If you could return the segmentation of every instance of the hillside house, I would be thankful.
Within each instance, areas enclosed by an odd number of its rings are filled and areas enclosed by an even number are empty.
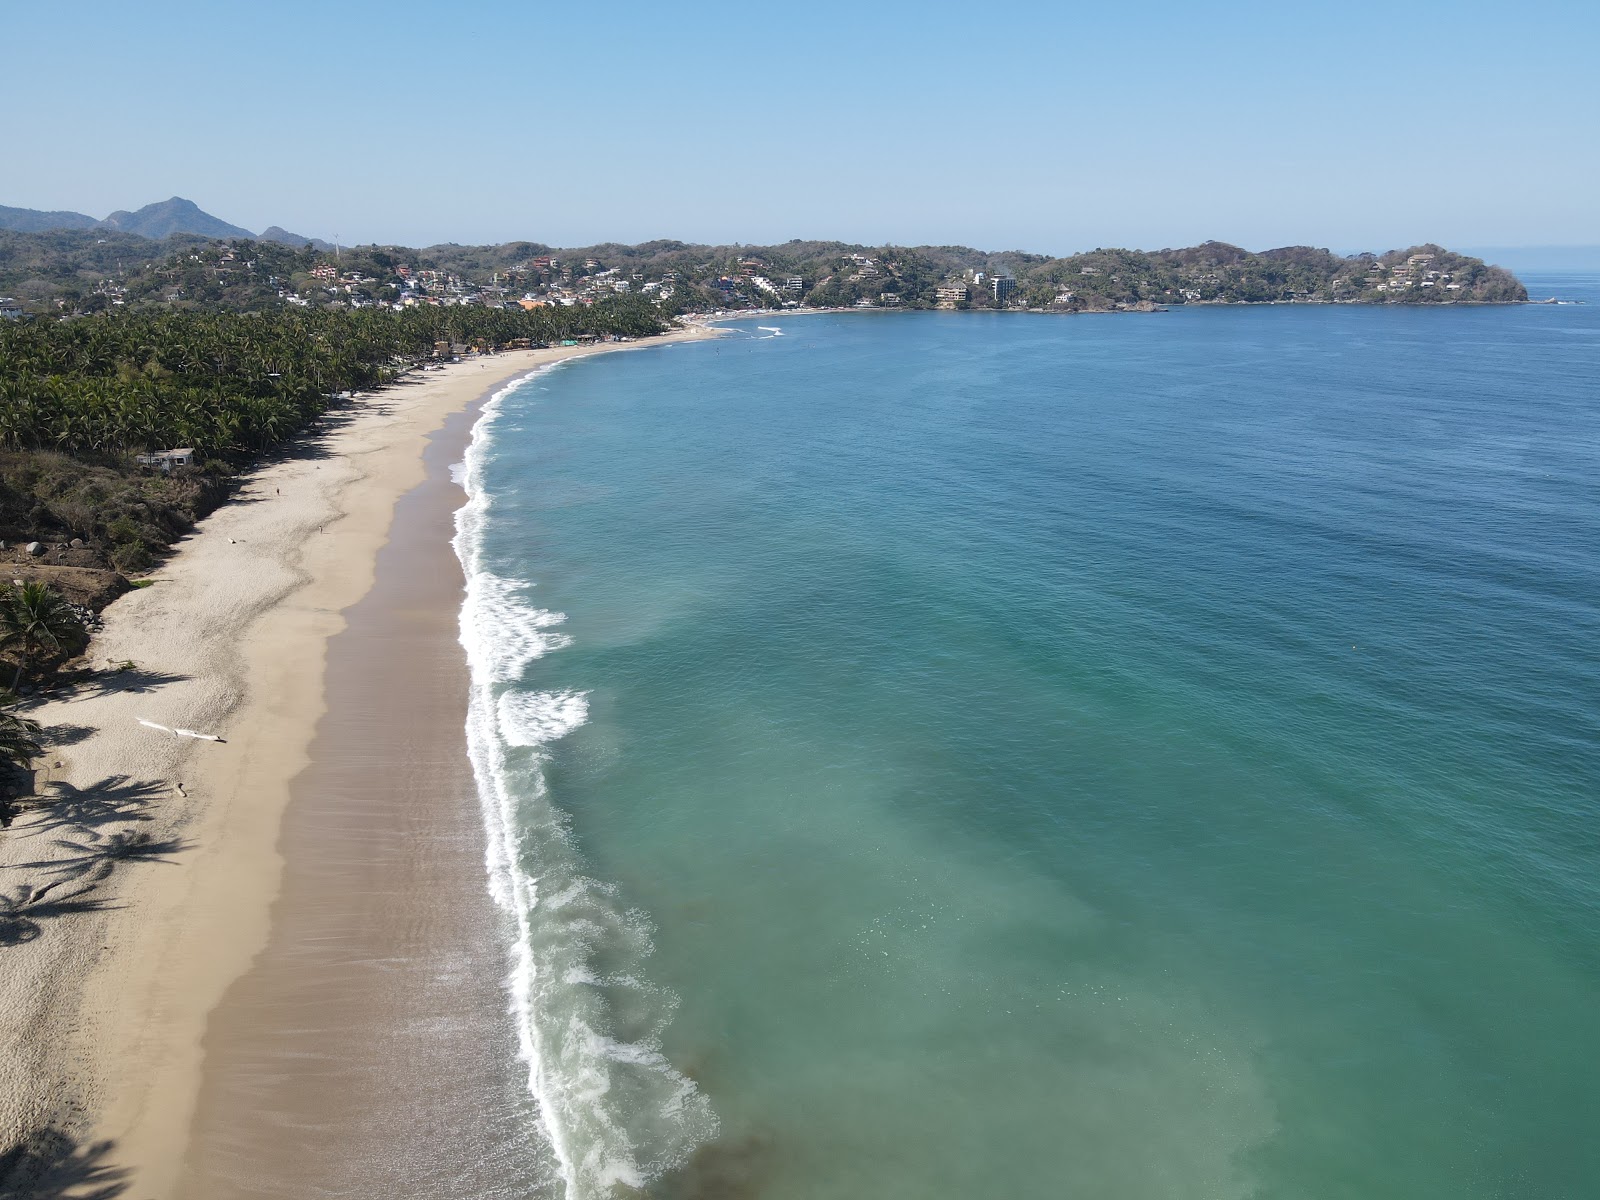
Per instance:
[[[191,448],[176,448],[171,450],[136,456],[136,461],[139,466],[151,469],[157,469],[164,473],[170,473],[175,470],[194,466],[195,451]]]

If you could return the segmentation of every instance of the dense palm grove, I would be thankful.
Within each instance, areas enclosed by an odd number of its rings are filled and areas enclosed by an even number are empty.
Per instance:
[[[102,459],[122,457],[146,449],[192,446],[204,457],[241,462],[286,440],[323,412],[340,392],[376,387],[445,343],[499,348],[523,338],[537,343],[593,335],[643,336],[661,332],[660,315],[648,302],[621,298],[590,306],[549,307],[532,310],[424,306],[399,312],[382,309],[346,311],[288,309],[262,313],[209,312],[139,309],[71,320],[0,322],[0,447],[15,450],[50,449]]]

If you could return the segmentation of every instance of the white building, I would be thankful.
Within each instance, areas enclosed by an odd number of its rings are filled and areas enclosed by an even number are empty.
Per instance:
[[[141,466],[158,469],[165,473],[169,473],[174,470],[193,466],[195,451],[191,448],[177,448],[153,454],[136,456],[136,462]]]

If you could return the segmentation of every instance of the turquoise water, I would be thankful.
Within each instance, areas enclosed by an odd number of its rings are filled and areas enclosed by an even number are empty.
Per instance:
[[[1362,1198],[1578,1197],[1600,1192],[1600,305],[1447,310],[1263,307],[1112,317],[899,313],[742,321],[724,341],[591,358],[533,378],[503,397],[479,431],[461,545],[474,581],[463,627],[475,664],[474,741],[501,898],[521,919],[518,976],[531,1078],[558,1167],[535,1192],[826,1200],[997,1196]],[[1600,280],[1530,280],[1531,288],[1600,300]]]

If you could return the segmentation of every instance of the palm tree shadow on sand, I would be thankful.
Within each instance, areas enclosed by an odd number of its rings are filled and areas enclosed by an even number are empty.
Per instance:
[[[55,749],[75,745],[86,740],[97,732],[93,727],[70,724],[58,723],[43,728],[39,736],[40,743],[47,749]]]
[[[43,931],[42,922],[77,913],[99,911],[109,906],[99,898],[84,898],[83,893],[95,885],[90,886],[63,896],[44,899],[39,891],[26,884],[16,892],[0,893],[0,947],[18,945],[35,940]]]
[[[126,1193],[128,1171],[109,1162],[114,1143],[106,1141],[83,1145],[59,1130],[45,1129],[33,1133],[0,1155],[0,1194],[18,1200],[111,1200]]]
[[[36,827],[40,833],[66,829],[80,833],[92,831],[111,823],[145,821],[151,819],[144,810],[155,800],[167,793],[168,786],[160,781],[138,780],[126,775],[113,775],[82,788],[60,781],[49,783],[49,793],[33,806],[46,814]]]
[[[63,880],[78,879],[103,866],[105,875],[118,863],[133,862],[174,863],[173,856],[190,847],[191,843],[181,838],[155,838],[145,831],[119,830],[109,835],[91,832],[75,837],[53,839],[51,844],[67,854],[14,864],[19,868],[45,871]],[[42,898],[41,889],[35,892],[35,899]]]
[[[60,781],[51,785],[52,796],[42,804],[43,818],[27,828],[26,838],[51,836],[46,844],[66,854],[55,853],[17,864],[17,868],[41,872],[42,881],[25,882],[0,894],[0,947],[34,941],[50,919],[109,908],[109,901],[95,894],[121,865],[139,862],[168,863],[189,844],[176,837],[157,838],[142,830],[107,826],[128,826],[151,819],[145,810],[151,801],[166,790],[163,784],[118,775],[81,789]]]
[[[71,701],[124,692],[145,695],[169,684],[186,681],[191,677],[185,674],[127,665],[100,669],[89,667],[59,673],[53,682],[52,695]]]

